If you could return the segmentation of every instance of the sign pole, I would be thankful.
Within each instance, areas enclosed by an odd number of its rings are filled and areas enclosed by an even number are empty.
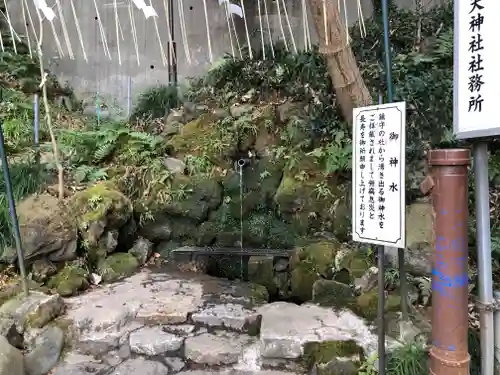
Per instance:
[[[490,223],[489,194],[488,163],[488,146],[486,141],[479,141],[474,144],[473,151],[473,164],[475,183],[476,227],[476,232],[479,288],[480,326],[481,364],[481,375],[494,375],[494,313],[492,308],[494,300],[493,295]]]
[[[395,102],[353,109],[353,187],[352,191],[353,241],[375,245],[377,249],[378,284],[378,370],[381,375],[385,374],[385,334],[384,315],[385,305],[384,258],[385,246],[399,248],[406,247],[405,230],[405,187],[406,115],[406,102]]]
[[[382,0],[382,6],[383,28],[384,52],[385,70],[387,89],[387,96],[388,102],[393,102],[393,92],[392,69],[392,59],[390,47],[389,8],[388,0]],[[398,264],[400,284],[401,308],[402,317],[403,321],[408,321],[408,305],[405,264],[405,256],[403,248],[398,248]],[[382,254],[384,255],[384,249],[382,249]]]
[[[24,260],[24,254],[22,248],[20,230],[16,210],[9,168],[5,148],[5,144],[1,119],[0,122],[0,154],[1,166],[3,170],[6,193],[11,219],[12,228],[14,236],[18,261],[22,282],[23,291],[26,297],[29,295],[28,285]]]
[[[494,375],[494,311],[497,307],[493,300],[491,253],[488,166],[488,151],[487,138],[500,135],[500,125],[498,121],[498,112],[500,76],[496,67],[498,60],[497,41],[500,28],[497,15],[500,14],[500,1],[475,0],[467,2],[454,1],[454,86],[454,131],[458,139],[475,139],[473,150],[473,166],[475,185],[476,220],[479,293],[477,306],[480,311],[481,375]]]

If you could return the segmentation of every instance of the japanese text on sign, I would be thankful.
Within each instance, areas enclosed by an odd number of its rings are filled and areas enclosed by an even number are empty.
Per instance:
[[[455,30],[455,46],[454,113],[455,132],[459,138],[466,138],[496,135],[500,134],[500,125],[496,117],[496,104],[500,99],[500,93],[497,88],[500,83],[500,78],[495,65],[500,58],[500,54],[495,46],[497,35],[500,30],[498,23],[491,14],[500,14],[500,2],[481,0],[466,0],[459,2],[455,2]]]
[[[353,241],[405,248],[405,107],[405,102],[394,103],[354,109],[353,144],[353,186],[352,190],[353,228]]]

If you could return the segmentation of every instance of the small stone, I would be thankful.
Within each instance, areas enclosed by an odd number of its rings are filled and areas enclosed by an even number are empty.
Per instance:
[[[25,375],[25,369],[23,357],[22,352],[10,345],[6,338],[0,335],[0,375]]]
[[[33,349],[29,353],[25,355],[25,362],[27,373],[30,375],[45,375],[55,366],[59,359],[64,343],[64,333],[59,327],[53,326],[49,326],[42,330],[42,332],[34,339],[34,343],[32,345]]]
[[[289,266],[289,262],[288,259],[286,259],[280,258],[282,259],[278,259],[274,266],[274,270],[277,272],[282,272],[287,271]]]
[[[234,105],[230,108],[230,112],[231,116],[237,118],[250,113],[254,110],[254,106],[250,104],[244,104],[240,105]]]
[[[171,157],[166,157],[168,158],[164,158],[163,163],[166,168],[173,174],[183,174],[186,168],[186,164],[181,160]]]
[[[169,366],[173,373],[174,372],[178,372],[182,370],[185,366],[185,365],[184,361],[180,358],[176,357],[168,357],[166,358],[165,359],[165,363]]]
[[[163,364],[159,362],[148,360],[141,358],[137,358],[133,359],[130,359],[122,363],[115,368],[109,375],[128,375],[132,374],[151,375],[166,375],[169,373],[169,369]]]
[[[32,278],[37,282],[45,282],[48,278],[56,273],[57,269],[54,264],[47,259],[38,259],[33,262],[31,270]]]
[[[182,347],[183,340],[182,338],[167,332],[166,332],[159,327],[146,327],[130,333],[130,347],[132,352],[149,356],[153,356],[169,352],[173,352],[178,350]]]
[[[182,324],[180,325],[168,325],[164,327],[164,330],[171,333],[178,335],[187,335],[193,333],[195,329],[195,325]]]
[[[185,342],[185,358],[199,364],[212,365],[229,365],[237,362],[245,344],[250,343],[250,337],[245,335],[236,335],[227,333],[215,334],[206,333],[201,335],[187,338]]]
[[[205,308],[197,312],[192,314],[192,322],[204,324],[211,327],[221,327],[230,328],[239,331],[243,331],[249,327],[257,323],[258,317],[254,311],[245,308],[241,305],[237,304],[228,303],[226,304],[216,305]]]
[[[140,237],[135,241],[133,247],[129,251],[129,253],[135,256],[139,263],[141,265],[145,264],[151,255],[153,250],[153,243],[147,239]]]

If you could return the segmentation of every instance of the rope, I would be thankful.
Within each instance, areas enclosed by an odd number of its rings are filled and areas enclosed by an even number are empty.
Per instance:
[[[138,40],[137,33],[135,25],[135,19],[133,11],[133,7],[131,2],[129,2],[128,6],[128,10],[130,23],[132,34],[136,56],[138,66],[140,66],[140,57],[139,53]]]
[[[212,49],[210,32],[208,16],[207,4],[206,0],[203,0],[203,6],[204,10],[206,27],[207,38],[209,57],[210,61],[212,64],[214,60],[213,58],[213,54]]]
[[[75,57],[72,48],[71,42],[67,28],[64,16],[61,5],[59,0],[56,0],[56,6],[59,16],[60,21],[66,46],[68,51],[69,56],[72,61]]]
[[[257,0],[258,4],[258,13],[259,23],[260,29],[261,43],[263,58],[265,61],[266,57],[265,52],[264,33],[262,19],[261,4],[261,0]]]
[[[187,35],[186,24],[184,12],[184,6],[182,0],[178,0],[178,9],[180,21],[181,31],[181,36],[187,62],[191,65],[192,63]]]
[[[325,43],[327,45],[329,45],[329,40],[327,20],[327,14],[326,0],[323,0],[323,21],[324,25]],[[338,0],[339,2],[340,5],[340,0]]]
[[[96,0],[93,0],[94,7],[96,11],[96,14],[99,28],[102,42],[103,42],[103,47],[105,55],[107,55],[111,61],[113,59],[112,58],[108,45],[105,30],[103,25],[101,19]]]
[[[268,32],[269,41],[271,49],[271,53],[274,60],[275,57],[275,53],[273,43],[272,34],[271,30],[270,23],[269,15],[267,7],[267,0],[263,0],[264,8],[265,15]]]
[[[276,2],[277,6],[277,10],[279,23],[280,29],[283,39],[285,48],[287,52],[289,51],[288,44],[287,42],[285,33],[282,20],[280,6],[280,0],[277,0]]]
[[[14,35],[15,33],[14,29],[12,25],[9,11],[8,6],[8,1],[4,1],[4,2],[6,17],[11,35],[12,40],[13,44],[14,53],[17,54],[17,47]]]
[[[22,0],[21,4],[22,8],[22,15],[25,28],[25,31],[28,43],[27,42],[28,46],[30,58],[33,58],[32,50],[31,46],[31,42],[28,28],[28,24],[26,14],[26,7],[25,2],[26,1]],[[0,42],[2,46],[2,51],[4,50],[3,45],[3,41],[0,41]],[[0,35],[0,40],[1,38],[1,33]]]
[[[163,45],[159,31],[158,25],[156,17],[154,17],[153,20],[154,25],[157,38],[160,48],[161,58],[162,56],[162,61],[164,66],[167,66],[168,62],[167,63],[167,58],[164,50]],[[150,3],[150,7],[152,7],[152,1],[150,0],[149,3]]]
[[[70,4],[72,11],[73,17],[75,24],[80,44],[82,49],[83,57],[85,61],[85,62],[89,62],[87,56],[83,39],[83,37],[80,26],[73,0],[70,0]]]
[[[242,49],[240,44],[238,35],[235,24],[234,18],[234,14],[232,13],[230,13],[231,21],[234,33],[238,48],[240,56],[240,58],[243,58]]]
[[[113,0],[113,5],[115,20],[115,30],[117,47],[118,61],[119,65],[121,65],[122,64],[121,55],[120,41],[119,24],[118,13],[117,0]]]
[[[283,1],[283,6],[285,18],[289,31],[290,36],[292,43],[293,48],[295,53],[297,54],[297,48],[294,37],[293,32],[289,18],[286,5],[285,0],[281,0]]]
[[[239,0],[241,1],[241,5],[244,23],[245,30],[248,47],[249,55],[250,59],[253,59],[253,54],[251,46],[251,41],[250,39],[248,27],[246,13],[244,4],[244,0]]]

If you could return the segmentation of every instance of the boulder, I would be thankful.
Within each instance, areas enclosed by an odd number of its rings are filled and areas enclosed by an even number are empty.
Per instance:
[[[154,246],[152,242],[144,238],[140,237],[135,242],[131,249],[130,248],[129,253],[136,257],[140,265],[145,264],[151,255]]]
[[[312,289],[312,302],[316,303],[322,306],[333,307],[340,309],[349,307],[355,302],[354,290],[348,285],[332,280],[319,279],[314,282]]]
[[[259,284],[265,287],[271,295],[275,295],[278,290],[274,277],[274,257],[270,256],[253,256],[249,258],[248,267],[248,275],[249,281]]]
[[[28,375],[45,375],[52,370],[58,361],[62,351],[64,343],[64,333],[58,326],[48,326],[43,329],[34,339],[32,343],[30,343],[31,350],[25,355],[25,364]]]
[[[210,179],[190,177],[182,175],[177,175],[171,183],[170,191],[171,199],[164,203],[153,205],[152,211],[159,211],[172,216],[181,216],[192,220],[196,222],[200,222],[206,219],[210,211],[216,209],[220,204],[222,200],[222,187],[217,181]]]
[[[17,349],[10,345],[6,338],[0,335],[0,375],[26,375],[23,356],[20,350]]]
[[[364,356],[363,349],[355,340],[337,341],[314,342],[307,343],[304,347],[304,354],[303,359],[306,368],[310,371],[314,371],[319,375],[329,375],[333,374],[352,375],[357,375],[361,364],[362,359]]]
[[[42,283],[45,282],[48,278],[56,273],[57,269],[55,265],[47,259],[43,258],[42,259],[38,259],[33,262],[31,270],[31,274],[34,281]]]
[[[117,245],[118,241],[115,237],[118,230],[128,223],[132,216],[133,208],[132,204],[129,199],[110,184],[104,183],[100,183],[80,192],[73,196],[70,202],[70,206],[83,240],[84,245],[89,254],[90,262],[95,263],[102,257],[115,249],[113,247]]]
[[[77,229],[73,214],[64,203],[59,201],[57,198],[47,194],[30,196],[19,203],[17,207],[17,211],[19,218],[20,231],[23,247],[25,259],[28,262],[34,259],[42,256],[51,261],[57,262],[75,259],[77,246]],[[14,249],[7,249],[2,256],[2,260],[13,264],[17,259],[17,255]]]
[[[29,296],[19,295],[13,297],[4,302],[0,307],[0,320],[9,319],[14,321],[17,329],[22,334],[26,328],[41,328],[61,314],[64,309],[64,302],[60,295],[48,295],[39,292],[31,291]]]
[[[131,275],[139,266],[139,262],[135,256],[129,253],[114,253],[99,262],[97,269],[97,272],[102,276],[102,280],[106,282],[112,282]]]
[[[74,265],[67,265],[55,275],[50,278],[46,284],[48,288],[56,291],[60,295],[64,297],[68,297],[74,295],[79,291],[87,289],[90,285],[88,280],[89,274],[87,270],[81,267]]]
[[[301,247],[297,247],[294,251],[290,261],[291,289],[292,296],[302,301],[310,301],[313,295],[313,286],[316,281],[322,278],[329,278],[333,266],[335,261],[335,256],[340,245],[335,241],[320,241]]]
[[[217,119],[215,115],[211,114],[202,114],[202,115],[183,126],[178,134],[172,136],[167,144],[170,154],[177,159],[184,160],[185,155],[191,155],[197,157],[203,157],[209,160],[216,166],[226,169],[230,167],[229,160],[237,145],[237,140],[231,132],[223,132],[216,124]]]
[[[333,179],[326,178],[313,157],[304,156],[292,165],[288,165],[284,170],[285,172],[274,197],[274,201],[278,207],[281,214],[284,218],[294,223],[297,231],[304,235],[322,231],[330,232],[340,241],[348,240],[351,226],[350,189],[347,183],[338,183]]]

